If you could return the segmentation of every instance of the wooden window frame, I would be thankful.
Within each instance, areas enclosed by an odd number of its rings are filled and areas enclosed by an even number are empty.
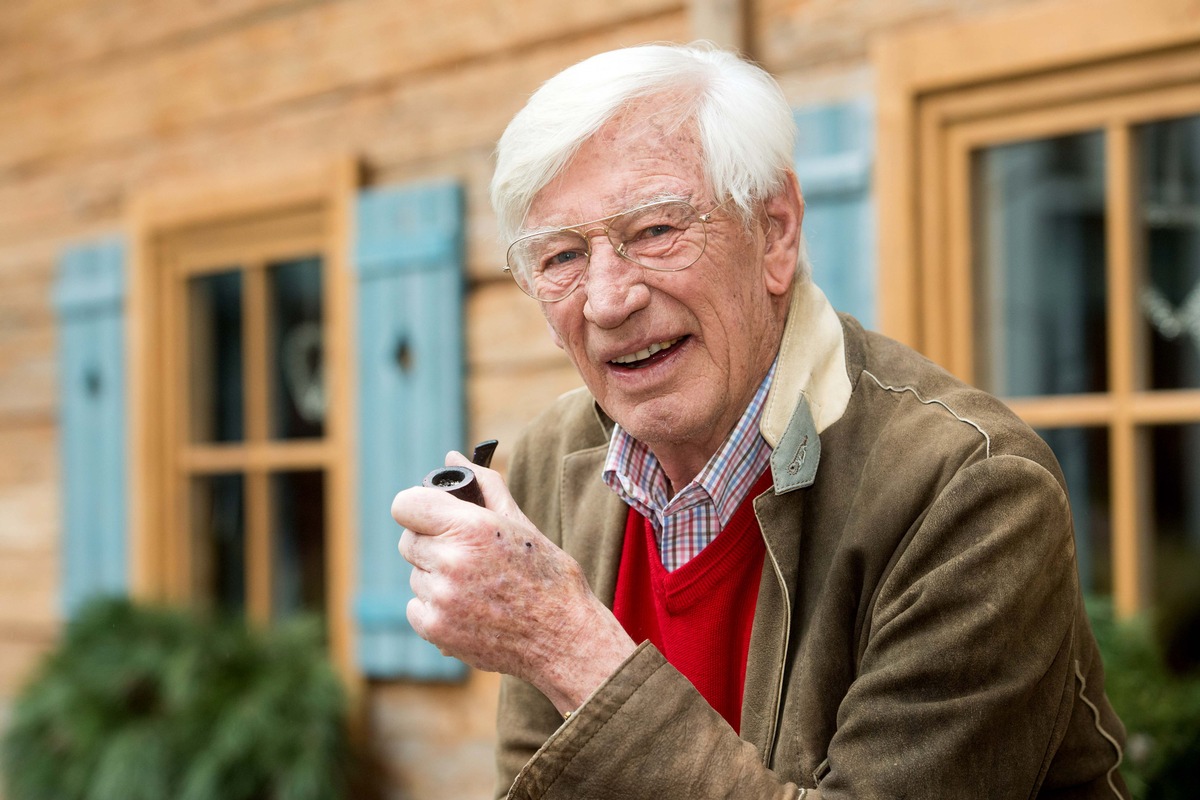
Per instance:
[[[1200,113],[1200,19],[1194,0],[1073,0],[1059,4],[1032,6],[964,23],[940,24],[890,35],[877,41],[872,53],[879,80],[877,185],[879,194],[881,330],[919,349],[967,381],[975,379],[972,280],[971,157],[981,146],[1098,129],[1106,134],[1106,173],[1109,390],[1103,394],[1008,400],[1029,424],[1040,427],[1101,426],[1109,430],[1115,606],[1126,617],[1149,605],[1151,552],[1144,471],[1138,469],[1148,449],[1144,428],[1149,425],[1200,421],[1200,391],[1146,391],[1136,300],[1136,268],[1141,258],[1133,208],[1137,182],[1132,126],[1153,120]]]
[[[236,471],[245,472],[248,530],[270,531],[269,484],[271,472],[318,468],[325,474],[326,606],[331,657],[347,681],[356,675],[351,611],[355,561],[353,380],[352,285],[348,263],[352,203],[359,182],[357,165],[349,158],[265,178],[215,180],[205,185],[142,194],[131,203],[131,266],[129,293],[129,352],[131,491],[130,526],[131,594],[149,600],[179,602],[191,601],[188,504],[185,500],[191,476]],[[178,365],[188,346],[172,316],[185,308],[187,278],[212,271],[227,255],[242,266],[246,334],[245,389],[261,395],[247,398],[246,440],[234,446],[192,443],[188,432],[186,374]],[[268,440],[264,373],[267,367],[266,318],[252,309],[265,307],[266,264],[303,253],[319,254],[322,264],[323,369],[328,411],[322,440]],[[270,540],[259,535],[249,541],[247,617],[265,623],[270,615]]]

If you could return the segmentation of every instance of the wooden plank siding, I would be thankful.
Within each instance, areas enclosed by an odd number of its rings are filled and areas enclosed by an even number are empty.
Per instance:
[[[603,4],[562,4],[556,0],[527,0],[521,14],[505,13],[501,5],[479,14],[476,0],[409,0],[401,10],[392,2],[360,0],[328,4],[302,4],[291,14],[270,17],[179,45],[152,49],[139,58],[112,57],[97,64],[86,62],[8,87],[0,98],[0,153],[0,168],[31,168],[81,150],[122,149],[152,138],[209,125],[233,124],[308,106],[352,101],[356,93],[407,82],[425,83],[432,76],[455,76],[473,62],[490,61],[517,47],[526,53],[548,46],[578,45],[577,35],[683,11],[678,0],[612,0]],[[162,4],[162,13],[169,13],[174,4]]]
[[[313,5],[313,0],[173,0],[169,4],[153,0],[124,0],[120,2],[98,3],[93,0],[6,0],[0,7],[0,41],[14,56],[0,63],[0,90],[9,85],[60,73],[64,70],[119,57],[140,58],[148,49],[169,47],[215,33],[220,29],[244,26],[265,15],[286,13],[301,5]]]
[[[682,38],[685,28],[682,17],[640,22],[530,51],[521,58],[459,65],[452,70],[419,75],[391,84],[379,84],[285,109],[263,108],[260,118],[233,120],[157,135],[148,132],[115,145],[93,140],[38,166],[0,166],[0,244],[41,232],[60,236],[95,218],[118,221],[127,193],[159,185],[173,185],[212,172],[251,174],[333,153],[354,152],[375,172],[371,181],[385,181],[399,176],[420,177],[457,166],[464,156],[486,161],[502,128],[528,95],[545,77],[579,59],[579,54],[652,39]],[[22,122],[0,122],[0,142],[7,136],[35,140],[36,120],[27,131]],[[472,198],[485,199],[486,181]]]
[[[759,0],[755,4],[755,23],[752,35],[755,56],[777,74],[809,70],[824,65],[861,63],[866,60],[869,43],[876,35],[903,28],[940,21],[952,21],[1029,5],[1047,5],[1043,0],[987,0],[975,3],[958,0],[926,0],[897,2],[893,0],[863,0],[856,2],[841,0],[811,0],[807,2],[792,0]]]

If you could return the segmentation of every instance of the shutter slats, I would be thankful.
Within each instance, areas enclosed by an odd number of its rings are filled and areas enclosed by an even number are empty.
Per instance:
[[[73,246],[61,256],[53,301],[59,318],[59,383],[63,526],[61,553],[63,568],[62,603],[68,618],[89,598],[99,594],[125,594],[128,590],[125,387],[124,382],[124,246],[119,240],[105,240]]]
[[[371,677],[452,680],[465,676],[467,667],[419,638],[407,623],[405,609],[412,596],[409,586],[410,567],[395,550],[400,531],[388,513],[394,493],[419,483],[426,473],[442,464],[446,451],[465,447],[465,403],[462,316],[463,290],[463,200],[458,185],[440,184],[363,191],[357,204],[358,233],[354,261],[358,279],[360,536],[359,581],[355,610],[359,632],[359,662],[363,673]]]

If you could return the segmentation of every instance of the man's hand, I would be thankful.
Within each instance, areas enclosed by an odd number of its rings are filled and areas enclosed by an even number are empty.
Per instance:
[[[398,550],[413,566],[411,585],[415,596],[407,607],[407,617],[416,632],[446,653],[484,670],[504,672],[536,685],[562,712],[576,708],[636,647],[617,620],[592,593],[577,562],[543,536],[517,506],[497,472],[473,465],[460,453],[450,453],[445,464],[472,468],[485,498],[485,509],[434,489],[415,487],[399,493],[392,502],[392,516],[403,528]]]

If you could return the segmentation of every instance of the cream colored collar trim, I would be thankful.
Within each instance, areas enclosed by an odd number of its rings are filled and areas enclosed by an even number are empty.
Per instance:
[[[821,290],[812,281],[798,281],[794,288],[788,317],[779,352],[779,364],[768,395],[760,428],[763,436],[774,447],[778,446],[791,419],[798,399],[803,394],[808,400],[817,432],[821,433],[844,414],[851,395],[851,386],[846,367],[843,329],[839,318]]]

